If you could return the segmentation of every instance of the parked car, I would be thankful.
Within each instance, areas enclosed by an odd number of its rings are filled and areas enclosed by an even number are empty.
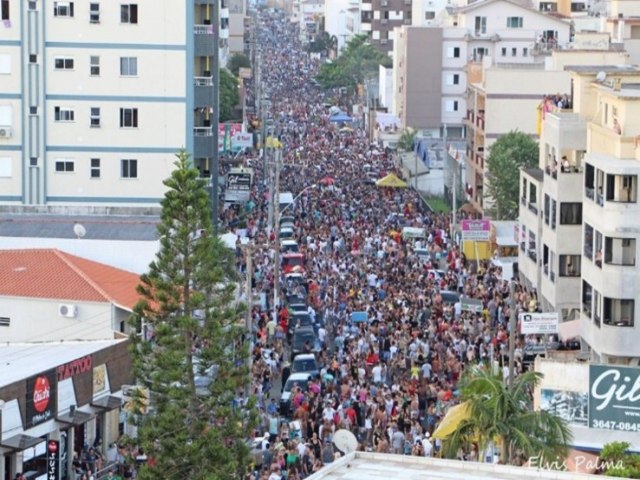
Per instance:
[[[295,356],[292,362],[291,369],[291,373],[307,373],[314,377],[318,375],[320,371],[320,367],[316,358],[315,354],[311,353],[312,354],[299,354]]]
[[[299,251],[299,247],[298,243],[294,240],[283,240],[281,243],[281,251],[284,253],[298,253]]]
[[[310,353],[309,351],[305,351],[305,346],[308,342],[312,352],[319,350],[319,342],[312,326],[303,326],[298,328],[293,331],[292,342],[292,359],[299,353]]]
[[[293,228],[289,227],[281,227],[279,233],[280,240],[281,239],[290,239],[294,237],[294,232]]]
[[[294,311],[290,317],[290,324],[292,329],[304,327],[313,327],[313,322],[311,316],[306,311],[304,312],[298,311]]]
[[[295,223],[295,217],[291,216],[283,216],[281,217],[280,218],[280,225],[279,223],[280,228],[293,228]]]
[[[444,304],[450,305],[454,305],[456,303],[460,301],[460,296],[457,292],[448,290],[439,291],[442,298]]]
[[[279,409],[282,416],[289,417],[292,412],[291,396],[292,397],[294,388],[300,388],[303,392],[307,391],[310,375],[307,373],[294,373],[289,376],[283,387],[283,390],[280,399]]]

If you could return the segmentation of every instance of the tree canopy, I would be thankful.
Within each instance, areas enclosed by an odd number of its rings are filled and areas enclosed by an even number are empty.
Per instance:
[[[338,40],[336,36],[329,33],[323,30],[314,40],[310,42],[306,50],[311,53],[320,53],[326,55],[328,55],[330,51],[337,49],[338,44]]]
[[[531,394],[536,385],[540,382],[542,375],[537,372],[526,372],[514,379],[512,388],[507,387],[501,376],[496,375],[481,367],[474,367],[467,370],[461,379],[460,388],[460,400],[467,403],[469,414],[443,443],[443,450],[446,457],[455,458],[460,449],[469,451],[473,444],[477,445],[479,457],[491,443],[501,445],[501,461],[510,464],[520,463],[519,460],[541,456],[551,462],[559,457],[564,460],[571,434],[566,421],[545,411],[534,411]]]
[[[417,131],[410,128],[408,128],[403,130],[397,143],[398,148],[407,152],[414,150],[413,149],[415,140],[417,136]]]
[[[163,478],[187,478],[197,480],[239,479],[248,461],[248,448],[243,439],[248,439],[255,419],[253,407],[238,400],[237,393],[246,383],[249,374],[244,362],[249,352],[244,340],[242,322],[244,307],[234,302],[235,280],[235,256],[213,233],[209,197],[204,181],[192,165],[185,151],[178,153],[173,173],[164,183],[168,189],[162,202],[161,220],[158,226],[160,249],[147,272],[141,276],[138,291],[142,299],[135,308],[131,321],[139,335],[132,335],[132,353],[136,378],[139,386],[149,392],[149,409],[135,401],[135,422],[138,427],[138,442],[150,461],[139,470],[140,480]]]
[[[528,168],[537,167],[539,158],[539,151],[538,144],[525,133],[517,131],[513,131],[500,137],[489,149],[489,155],[486,162],[487,166],[487,182],[485,187],[493,205],[491,213],[496,220],[515,220],[518,216],[519,178],[521,167]]]
[[[239,68],[251,68],[251,62],[248,56],[242,53],[237,52],[230,56],[228,61],[227,66],[229,70],[234,76],[239,77]]]
[[[231,74],[227,69],[220,69],[220,90],[219,94],[220,104],[220,122],[224,122],[235,119],[234,112],[235,107],[239,104],[240,98],[238,90],[238,79]]]
[[[362,34],[354,37],[349,41],[339,55],[333,62],[322,65],[319,73],[316,78],[325,89],[344,87],[355,89],[358,84],[362,84],[366,78],[369,78],[377,74],[378,69],[381,64],[387,67],[391,67],[391,59],[371,45],[366,34]]]

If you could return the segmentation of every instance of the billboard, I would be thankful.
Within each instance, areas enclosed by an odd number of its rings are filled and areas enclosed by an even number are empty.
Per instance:
[[[461,228],[462,240],[475,241],[489,241],[490,237],[491,224],[490,220],[486,220],[461,220]]]
[[[57,412],[57,379],[56,370],[53,369],[46,372],[33,376],[27,380],[26,407],[26,423],[28,429],[54,418]]]
[[[583,392],[577,392],[561,390],[546,389],[542,389],[541,394],[540,409],[548,412],[567,421],[570,424],[587,427],[588,423],[588,395]]]
[[[640,432],[640,368],[618,366],[614,365],[593,365],[589,365],[589,427],[610,430]]]
[[[557,312],[533,313],[524,312],[519,314],[519,320],[522,335],[535,334],[554,334],[558,333],[559,315]]]

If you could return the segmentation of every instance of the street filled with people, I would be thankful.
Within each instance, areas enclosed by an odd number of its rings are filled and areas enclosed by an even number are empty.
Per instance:
[[[379,186],[375,180],[392,173],[401,178],[403,173],[396,167],[392,151],[373,141],[355,124],[332,121],[331,113],[348,107],[331,92],[322,91],[312,80],[321,62],[310,57],[298,40],[298,24],[290,24],[280,13],[261,13],[257,42],[262,50],[262,95],[271,101],[267,116],[282,147],[278,182],[274,178],[276,154],[266,150],[245,156],[243,161],[256,172],[257,180],[249,205],[225,210],[221,218],[228,231],[239,232],[254,248],[244,249],[239,238],[237,251],[238,269],[252,275],[254,292],[263,298],[251,311],[254,337],[252,357],[253,389],[260,407],[260,425],[256,437],[256,467],[247,477],[272,480],[304,478],[346,452],[334,436],[340,430],[351,431],[360,450],[422,456],[437,456],[442,442],[432,435],[449,407],[457,402],[457,384],[466,366],[495,359],[501,366],[507,353],[510,281],[488,263],[472,264],[451,240],[450,215],[432,213],[417,192],[409,188]],[[518,309],[536,311],[536,296],[515,285]],[[277,198],[272,183],[279,183],[279,192],[291,192],[293,199],[282,205]],[[475,299],[480,309],[463,308],[463,298]],[[522,348],[516,345],[516,372],[522,368]],[[460,452],[460,458],[477,461],[478,451]],[[279,275],[277,302],[274,306],[275,275]],[[244,230],[234,227],[241,215],[246,223]],[[246,255],[252,255],[252,272],[247,271]],[[280,248],[277,268],[274,248]],[[253,87],[254,103],[261,102]],[[268,212],[272,205],[282,213]]]

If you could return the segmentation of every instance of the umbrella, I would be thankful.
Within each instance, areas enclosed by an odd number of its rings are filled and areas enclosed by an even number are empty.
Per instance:
[[[323,178],[318,182],[321,183],[323,185],[327,186],[332,185],[335,183],[335,179],[333,177],[327,176]]]
[[[464,420],[470,418],[471,413],[469,409],[469,406],[466,402],[450,408],[432,435],[435,438],[444,439],[454,432]]]
[[[401,188],[406,188],[407,184],[402,180],[393,174],[388,174],[388,175],[376,181],[376,185],[380,187]]]

